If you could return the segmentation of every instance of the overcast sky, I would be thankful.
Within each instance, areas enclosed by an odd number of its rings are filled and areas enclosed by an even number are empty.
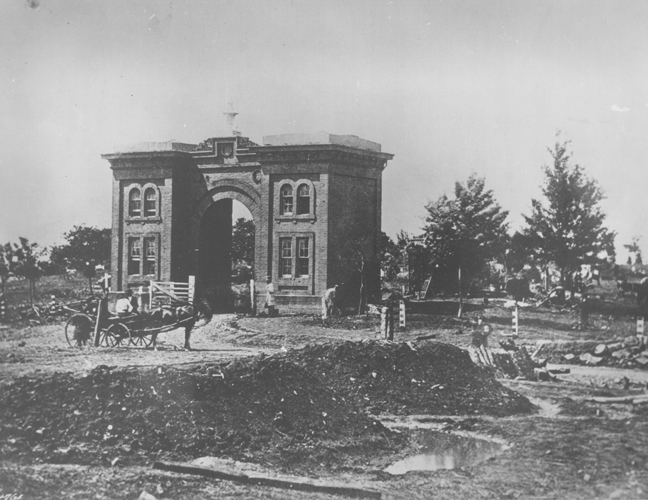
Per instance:
[[[523,213],[530,213],[530,198],[539,197],[543,165],[550,161],[546,148],[554,144],[557,129],[572,142],[573,159],[604,187],[608,227],[618,232],[617,249],[637,235],[648,250],[648,232],[644,219],[648,192],[648,1],[393,1],[379,0],[357,1],[146,1],[4,0],[0,6],[0,243],[23,236],[45,245],[60,242],[64,232],[81,223],[107,228],[111,221],[111,170],[100,154],[114,151],[115,145],[173,139],[197,144],[221,128],[227,99],[234,100],[241,132],[259,143],[266,134],[325,131],[337,134],[352,134],[381,143],[384,151],[395,154],[383,176],[383,230],[393,237],[400,230],[420,232],[425,205],[474,173],[484,177],[509,216],[512,229],[520,228]]]

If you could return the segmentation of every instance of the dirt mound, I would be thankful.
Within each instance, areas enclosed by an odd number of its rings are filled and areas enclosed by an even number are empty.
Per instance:
[[[265,357],[260,356],[223,364],[207,364],[185,370],[171,367],[114,369],[104,365],[81,377],[69,373],[23,377],[3,386],[0,395],[0,450],[4,459],[89,464],[140,463],[157,458],[185,460],[208,454],[302,470],[335,469],[361,463],[367,455],[387,458],[407,445],[407,436],[390,431],[364,412],[403,414],[476,414],[507,415],[534,410],[527,399],[501,386],[490,372],[473,364],[467,352],[450,345],[437,343],[407,344],[362,341],[313,346]]]
[[[23,377],[3,387],[0,396],[0,440],[7,444],[1,449],[5,458],[41,459],[49,462],[106,463],[119,459],[120,463],[131,463],[153,458],[152,454],[166,454],[180,460],[206,455],[229,456],[244,460],[257,460],[278,465],[299,464],[304,467],[326,463],[340,464],[339,457],[350,449],[358,456],[397,446],[403,439],[364,414],[362,410],[343,400],[312,375],[284,359],[272,357],[257,357],[227,365],[206,365],[189,371],[169,368],[115,370],[107,367],[97,367],[87,376],[78,378],[70,374],[56,374],[51,377]]]
[[[504,387],[495,379],[493,371],[476,365],[471,361],[468,352],[453,345],[435,342],[413,343],[401,343],[363,341],[338,344],[315,345],[283,354],[284,359],[298,364],[308,372],[317,376],[331,389],[349,401],[362,406],[374,413],[455,415],[464,414],[485,414],[499,416],[533,412],[535,408],[526,398]]]

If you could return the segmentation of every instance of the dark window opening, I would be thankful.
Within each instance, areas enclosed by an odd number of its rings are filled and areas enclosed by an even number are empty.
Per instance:
[[[304,215],[310,213],[310,190],[309,185],[303,184],[298,187],[297,193],[297,215]]]
[[[297,276],[309,276],[310,265],[309,238],[297,238]]]
[[[147,217],[152,217],[157,215],[157,195],[156,190],[152,188],[148,188],[145,192],[144,201],[144,215]]]
[[[153,275],[156,273],[157,251],[155,238],[149,237],[144,238],[144,258],[144,275]]]
[[[141,250],[141,242],[140,238],[130,238],[129,241],[128,268],[128,275],[140,275]]]
[[[280,238],[280,272],[282,276],[288,277],[292,276],[292,238]]]
[[[130,190],[129,199],[129,216],[134,217],[141,217],[141,194],[140,189],[134,188]]]

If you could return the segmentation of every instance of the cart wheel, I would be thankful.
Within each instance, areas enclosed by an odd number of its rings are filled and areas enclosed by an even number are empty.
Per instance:
[[[130,330],[122,323],[114,323],[107,328],[102,334],[100,342],[100,345],[109,347],[120,346],[128,346],[131,342]]]
[[[94,327],[94,322],[88,315],[82,314],[76,314],[70,317],[65,326],[65,333],[66,339],[70,347],[82,347],[90,344]]]
[[[154,337],[150,334],[146,335],[131,335],[131,344],[138,347],[148,347],[152,344],[153,338]]]

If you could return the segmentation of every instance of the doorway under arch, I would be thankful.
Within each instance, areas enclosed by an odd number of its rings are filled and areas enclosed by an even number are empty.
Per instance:
[[[215,312],[245,312],[251,309],[249,281],[254,275],[255,229],[255,223],[252,213],[243,203],[233,198],[223,198],[213,202],[205,211],[200,222],[199,253],[197,279],[196,285],[202,296],[208,301]]]

